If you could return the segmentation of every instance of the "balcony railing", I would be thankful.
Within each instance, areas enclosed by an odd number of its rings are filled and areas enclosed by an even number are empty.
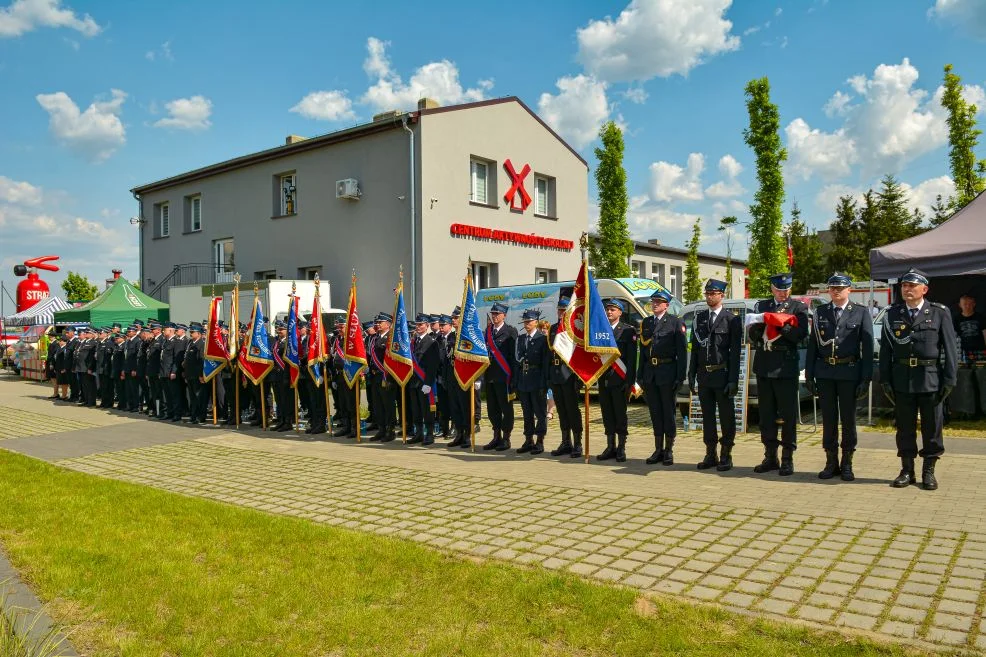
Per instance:
[[[163,302],[167,302],[168,288],[176,286],[213,284],[212,283],[232,283],[234,272],[232,266],[207,263],[184,263],[186,264],[175,265],[171,272],[148,292],[149,296]]]

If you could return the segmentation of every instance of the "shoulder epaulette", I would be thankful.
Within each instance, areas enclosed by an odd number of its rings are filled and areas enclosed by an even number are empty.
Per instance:
[[[938,308],[945,311],[950,312],[948,308],[948,307],[943,304],[936,302],[930,302],[930,305]]]

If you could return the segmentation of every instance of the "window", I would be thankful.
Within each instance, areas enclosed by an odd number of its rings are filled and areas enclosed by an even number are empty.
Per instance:
[[[680,298],[681,294],[682,268],[673,266],[670,269],[670,277],[669,284],[666,286],[673,296]]]
[[[475,203],[484,204],[489,204],[488,191],[488,164],[474,159],[470,161],[470,171],[471,185],[470,200]]]
[[[321,266],[315,266],[309,267],[299,268],[298,273],[298,278],[305,280],[314,280],[317,274],[321,279]]]
[[[631,266],[631,270],[632,276],[637,278],[641,278],[645,277],[646,273],[646,262],[642,261],[632,261]]]
[[[277,200],[275,202],[275,211],[280,216],[288,216],[297,214],[298,210],[297,197],[297,181],[295,173],[280,174],[277,178]]]
[[[163,237],[168,237],[170,234],[170,207],[168,203],[163,203],[158,205],[158,236]]]
[[[651,278],[663,286],[665,285],[665,265],[662,263],[652,263],[651,270]]]
[[[544,284],[557,282],[557,269],[549,269],[535,268],[535,283],[540,284]]]
[[[233,273],[235,268],[234,243],[233,238],[214,241],[214,261],[217,283],[232,282]]]
[[[265,271],[261,271],[255,272],[255,280],[275,280],[277,277],[276,270],[267,270]]]
[[[534,181],[534,211],[535,215],[554,218],[556,214],[555,203],[555,179],[544,176],[535,176]]]
[[[193,195],[184,197],[184,216],[183,229],[184,233],[201,231],[202,227],[201,204],[201,195]]]
[[[497,286],[497,265],[494,263],[488,263],[472,262],[472,268],[475,290],[484,289]]]

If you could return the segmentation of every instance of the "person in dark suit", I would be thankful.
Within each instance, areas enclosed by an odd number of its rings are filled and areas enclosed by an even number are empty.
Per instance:
[[[723,308],[722,303],[727,282],[710,278],[705,286],[706,309],[696,312],[691,333],[691,353],[688,374],[690,392],[699,397],[702,415],[703,439],[706,450],[705,458],[697,465],[698,470],[715,467],[718,471],[729,471],[732,467],[731,451],[735,442],[736,427],[733,400],[738,391],[740,356],[743,329],[739,317]],[[721,439],[718,434],[716,422],[717,408],[721,427]],[[717,443],[722,449],[717,456]]]
[[[515,393],[515,382],[516,365],[514,361],[517,335],[516,328],[505,324],[507,308],[504,304],[497,302],[492,306],[486,331],[487,348],[490,354],[490,366],[484,371],[483,379],[487,402],[487,412],[494,434],[492,441],[483,446],[484,450],[504,451],[510,449],[510,435],[513,429],[514,415],[512,400]]]
[[[637,380],[642,386],[649,411],[654,433],[655,451],[645,462],[650,465],[661,463],[666,466],[673,465],[673,448],[676,436],[676,423],[675,416],[677,391],[687,376],[687,353],[686,328],[683,320],[667,312],[671,297],[668,291],[661,289],[651,294],[651,304],[653,315],[644,319],[641,326],[639,366]]]
[[[151,337],[148,341],[146,375],[148,383],[148,415],[152,417],[158,417],[160,409],[164,407],[161,401],[161,353],[164,343],[164,337],[161,332],[161,323],[154,320],[148,323],[151,331]]]
[[[62,401],[66,400],[69,394],[68,389],[69,378],[66,372],[65,365],[67,350],[66,348],[68,339],[64,332],[57,337],[58,347],[55,353],[53,366],[56,383],[56,388],[55,399]]]
[[[546,336],[539,330],[540,311],[533,309],[523,311],[522,317],[523,331],[519,333],[516,341],[515,360],[517,367],[517,381],[516,386],[522,409],[525,439],[523,445],[516,450],[518,454],[530,452],[533,456],[544,452],[543,442],[546,429],[548,371],[550,349]]]
[[[376,333],[376,322],[373,320],[362,322],[364,346],[364,352],[367,358],[367,367],[364,374],[364,386],[368,409],[368,420],[365,428],[367,432],[375,431],[379,428],[376,423],[376,414],[374,408],[376,399],[376,395],[372,389],[373,385],[369,376],[370,346],[373,337]]]
[[[117,400],[117,404],[116,408],[126,408],[122,405],[125,400],[125,368],[124,345],[126,337],[122,332],[117,332],[113,334],[114,349],[112,354],[111,373],[112,378],[116,392]]]
[[[97,334],[94,353],[94,367],[93,369],[95,381],[96,398],[99,406],[102,406],[102,399],[104,398],[106,381],[108,377],[105,375],[103,366],[105,358],[105,353],[109,343],[109,330],[105,327],[101,327],[96,330]]]
[[[856,422],[855,418],[856,400],[865,397],[872,377],[873,363],[873,337],[872,320],[868,307],[850,302],[851,280],[846,275],[835,274],[828,279],[828,290],[832,302],[816,309],[806,357],[806,385],[810,393],[819,397],[823,419],[823,445],[826,455],[826,465],[818,475],[820,479],[830,479],[839,473],[843,481],[854,481],[852,461],[857,442]],[[839,430],[840,418],[842,430],[842,456],[839,460]]]
[[[290,366],[287,359],[288,345],[288,324],[278,319],[275,323],[276,337],[272,346],[272,353],[276,354],[275,366],[270,375],[276,397],[278,423],[273,427],[273,431],[290,431],[293,425],[296,401],[290,383]]]
[[[474,429],[478,434],[478,406],[479,394],[477,390],[481,382],[477,381],[463,389],[460,385],[455,372],[455,348],[461,329],[461,308],[457,305],[449,316],[451,323],[450,330],[446,337],[448,353],[446,386],[449,394],[453,421],[457,429],[457,438],[447,446],[467,449],[471,448],[473,439],[470,432]],[[474,415],[476,419],[475,425],[471,422]]]
[[[375,398],[372,409],[377,430],[370,439],[371,441],[390,442],[396,438],[395,392],[399,387],[393,377],[386,371],[385,364],[387,345],[392,327],[393,318],[389,313],[381,312],[375,318],[374,322],[376,330],[369,343],[367,380],[371,382],[370,389]]]
[[[572,458],[578,458],[582,456],[583,419],[578,404],[578,389],[581,381],[557,353],[551,353],[548,369],[548,382],[551,387],[562,434],[562,439],[559,447],[551,452],[552,457],[568,455]],[[571,288],[563,288],[560,293],[557,309],[558,322],[550,327],[548,339],[553,351],[553,346],[558,333],[566,331],[563,324],[566,311],[570,302]]]
[[[328,339],[327,346],[329,353],[327,380],[331,381],[332,394],[335,405],[335,413],[333,417],[339,421],[339,427],[333,432],[333,436],[355,438],[357,423],[361,420],[356,414],[356,403],[355,390],[347,384],[344,372],[343,334],[345,330],[345,320],[342,316],[335,319],[334,332]]]
[[[139,327],[131,324],[127,328],[126,339],[124,344],[125,376],[125,403],[121,403],[121,408],[130,412],[137,412],[139,408],[139,389],[138,370],[141,342],[138,333]]]
[[[430,316],[420,312],[415,318],[415,332],[411,339],[411,349],[414,366],[414,374],[410,379],[405,389],[412,423],[417,429],[415,435],[408,440],[408,444],[421,444],[425,447],[434,443],[434,423],[433,419],[435,386],[440,362],[439,347],[434,334],[430,332]]]
[[[751,324],[748,333],[752,348],[753,370],[757,378],[761,441],[764,446],[764,460],[753,469],[757,474],[777,470],[780,477],[794,474],[793,454],[797,447],[797,435],[800,361],[798,348],[801,340],[807,336],[809,327],[808,308],[804,303],[790,297],[794,277],[789,272],[770,276],[772,297],[758,302],[755,306],[753,319],[763,313],[780,313],[794,315],[797,323],[784,325],[775,340],[766,338],[766,323],[760,322]],[[777,456],[779,446],[781,450],[780,461]]]
[[[189,423],[194,424],[205,423],[206,403],[203,368],[204,364],[204,341],[202,337],[203,325],[193,322],[189,326],[189,332],[190,336],[183,355],[183,366],[182,371],[185,378],[189,402]]]
[[[628,430],[627,405],[635,382],[636,374],[637,336],[635,329],[620,319],[626,308],[625,302],[619,299],[611,298],[603,302],[621,357],[598,379],[600,404],[607,441],[607,448],[595,458],[601,461],[615,458],[616,462],[626,462],[625,448]]]
[[[145,325],[141,327],[139,333],[140,343],[138,352],[137,369],[138,394],[137,397],[137,411],[141,413],[146,413],[144,404],[148,404],[149,394],[149,390],[147,374],[148,358],[148,352],[152,338],[152,333],[150,327]]]
[[[56,356],[61,347],[60,340],[52,335],[46,352],[45,369],[46,380],[50,381],[53,388],[53,392],[49,399],[59,399],[58,380],[58,373],[56,367]]]
[[[919,455],[923,458],[922,489],[933,490],[939,488],[935,473],[936,462],[944,452],[942,402],[953,392],[957,379],[957,357],[958,345],[950,312],[945,305],[927,301],[928,279],[922,272],[912,269],[901,276],[901,294],[903,301],[892,306],[884,318],[879,361],[881,384],[888,398],[895,402],[896,436],[898,455],[901,459],[902,469],[892,485],[901,489],[915,483],[914,460]],[[917,449],[917,418],[920,410],[922,449]]]
[[[99,391],[100,403],[100,408],[112,408],[114,404],[114,399],[116,387],[116,381],[113,376],[113,364],[114,358],[117,348],[114,337],[114,329],[110,327],[105,327],[106,338],[102,346],[103,347],[97,364],[100,374],[100,387]]]
[[[78,375],[80,392],[78,404],[82,406],[96,406],[95,371],[95,362],[96,335],[94,330],[90,327],[85,327],[80,331],[81,337],[74,354],[74,364],[73,371]]]
[[[77,401],[79,396],[79,387],[78,378],[74,371],[75,356],[75,352],[79,345],[80,341],[76,334],[76,326],[69,326],[64,329],[63,333],[66,338],[66,343],[63,351],[62,368],[60,372],[60,385],[69,385],[69,396],[63,398],[69,401]]]
[[[169,321],[165,326],[163,332],[165,340],[162,346],[161,357],[161,369],[160,376],[163,385],[166,404],[164,416],[159,419],[177,422],[181,420],[179,399],[180,389],[177,379],[178,375],[178,366],[177,361],[179,350],[180,340],[175,334],[175,324]]]

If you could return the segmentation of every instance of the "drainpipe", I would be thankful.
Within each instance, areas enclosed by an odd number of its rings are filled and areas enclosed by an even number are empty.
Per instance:
[[[139,273],[140,289],[143,291],[146,283],[144,276],[143,240],[144,226],[147,220],[143,219],[141,198],[136,193],[132,191],[132,195],[137,203],[137,207],[138,211],[136,216],[137,220],[138,233],[139,261]]]
[[[416,227],[415,196],[415,163],[414,134],[413,129],[408,127],[408,116],[405,112],[402,118],[403,129],[409,134],[409,188],[410,216],[410,234],[411,256],[410,274],[411,284],[411,316],[416,313],[415,299],[416,295]]]

